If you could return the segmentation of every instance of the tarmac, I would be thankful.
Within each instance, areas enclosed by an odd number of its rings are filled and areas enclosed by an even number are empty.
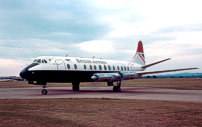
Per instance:
[[[80,87],[80,91],[72,91],[72,87],[51,87],[45,88],[49,91],[47,95],[42,95],[41,92],[41,87],[29,87],[27,88],[0,88],[0,99],[30,99],[61,98],[101,98],[122,99],[133,99],[148,100],[152,100],[173,101],[177,101],[198,102],[202,102],[202,90],[182,90],[166,89],[160,88],[140,87],[122,87],[122,88],[121,92],[114,92],[112,91],[112,87]]]

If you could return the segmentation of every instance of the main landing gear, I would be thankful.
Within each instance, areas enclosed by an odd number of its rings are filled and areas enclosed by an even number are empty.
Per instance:
[[[121,90],[121,81],[117,81],[117,86],[114,86],[113,88],[113,92],[120,92]]]
[[[79,86],[80,82],[72,82],[72,90],[75,91],[79,91],[80,87]]]

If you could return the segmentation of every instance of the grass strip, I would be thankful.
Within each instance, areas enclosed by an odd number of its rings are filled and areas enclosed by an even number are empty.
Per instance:
[[[105,98],[99,99],[73,99],[68,99],[24,99],[22,100],[18,99],[0,100],[0,126],[24,126],[28,125],[35,126],[202,126],[202,107],[201,103],[180,102],[166,101],[135,100],[129,100],[109,99]]]

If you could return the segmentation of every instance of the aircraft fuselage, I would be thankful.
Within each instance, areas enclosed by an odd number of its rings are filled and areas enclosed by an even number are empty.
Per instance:
[[[129,73],[133,73],[136,71],[141,71],[143,70],[139,64],[130,62],[118,61],[111,60],[95,59],[84,58],[66,57],[49,57],[43,56],[45,57],[37,57],[32,64],[31,64],[21,71],[20,75],[21,77],[31,81],[52,82],[93,82],[92,77],[94,74],[101,73],[105,74],[112,73],[118,73],[122,74]]]

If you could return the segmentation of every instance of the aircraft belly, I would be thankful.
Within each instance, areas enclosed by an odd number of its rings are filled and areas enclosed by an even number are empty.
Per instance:
[[[39,71],[33,71],[31,72],[32,74],[28,80],[32,80],[37,81],[37,80],[49,82],[77,82],[75,81],[84,82],[91,82],[95,81],[90,78],[92,77],[94,73],[98,73],[100,71],[65,71],[61,70],[55,71],[45,70],[41,70]]]

